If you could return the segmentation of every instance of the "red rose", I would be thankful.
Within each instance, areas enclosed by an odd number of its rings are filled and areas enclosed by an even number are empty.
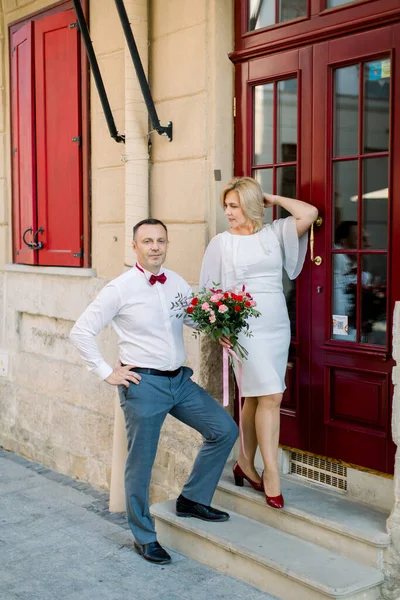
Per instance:
[[[189,306],[186,310],[186,312],[191,314],[192,313],[194,312],[194,306]]]
[[[243,308],[239,305],[235,305],[234,308],[234,309],[236,312],[240,312],[242,309]]]
[[[224,293],[224,298],[227,299],[230,297],[230,294],[227,292]]]
[[[251,307],[251,302],[247,301],[245,303],[245,307]]]
[[[232,294],[232,299],[236,301],[237,302],[238,302],[242,301],[242,297],[233,293]]]
[[[194,297],[191,301],[191,305],[195,306],[197,305],[199,301],[197,297]]]
[[[223,303],[221,301],[219,301],[215,303],[217,307],[218,305],[218,307],[221,306]]]

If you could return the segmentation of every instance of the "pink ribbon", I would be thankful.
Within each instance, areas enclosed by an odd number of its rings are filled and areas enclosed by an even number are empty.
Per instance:
[[[242,451],[245,458],[247,459],[247,457],[244,446],[244,440],[242,424],[242,362],[235,352],[230,348],[223,347],[223,406],[225,407],[229,405],[229,354],[238,361],[238,375],[237,379],[239,404],[239,429]]]

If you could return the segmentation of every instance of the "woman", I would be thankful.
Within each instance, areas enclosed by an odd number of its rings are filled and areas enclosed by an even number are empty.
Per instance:
[[[221,194],[221,201],[231,229],[213,237],[204,256],[200,278],[200,287],[208,289],[217,283],[224,289],[244,287],[254,298],[261,316],[250,320],[250,326],[253,336],[249,338],[241,334],[238,341],[248,350],[248,359],[243,361],[242,393],[245,398],[242,415],[245,456],[242,449],[233,469],[236,485],[242,486],[244,478],[257,490],[265,493],[267,503],[274,508],[283,508],[284,502],[280,487],[280,480],[277,461],[280,423],[280,406],[285,386],[284,382],[290,341],[290,324],[282,285],[282,265],[287,272],[290,279],[295,279],[302,269],[307,248],[307,231],[318,215],[317,209],[311,205],[301,201],[264,193],[257,181],[248,177],[232,178]],[[279,206],[293,216],[276,220],[271,224],[263,225],[264,207]],[[263,478],[259,476],[253,465],[258,444],[264,464]],[[230,341],[225,337],[220,343],[229,347]]]

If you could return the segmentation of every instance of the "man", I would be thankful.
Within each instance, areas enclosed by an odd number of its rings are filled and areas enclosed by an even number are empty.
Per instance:
[[[205,439],[189,478],[176,502],[176,514],[181,517],[194,517],[209,521],[226,521],[230,515],[209,506],[225,463],[238,434],[237,426],[220,405],[203,389],[191,380],[192,370],[183,366],[185,359],[183,339],[183,323],[192,324],[188,317],[178,318],[171,307],[178,293],[188,297],[192,293],[189,286],[177,273],[162,268],[167,253],[168,243],[167,227],[160,220],[146,218],[134,227],[132,245],[137,257],[137,265],[108,284],[77,321],[71,332],[71,339],[92,371],[109,384],[118,386],[121,405],[125,416],[128,444],[128,454],[125,471],[125,487],[128,522],[135,539],[135,548],[146,560],[161,564],[170,563],[171,557],[158,543],[149,508],[149,488],[152,468],[156,453],[161,427],[168,413],[200,432]],[[121,366],[114,369],[103,360],[94,337],[111,322],[117,334]]]

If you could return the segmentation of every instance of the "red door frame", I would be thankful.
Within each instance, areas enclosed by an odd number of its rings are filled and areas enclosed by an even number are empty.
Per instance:
[[[81,43],[80,53],[81,75],[81,129],[82,145],[81,149],[82,165],[82,207],[83,255],[81,266],[88,269],[91,265],[91,226],[90,168],[90,77],[89,66],[85,49]],[[50,8],[42,9],[23,18],[15,21],[9,26],[9,47],[11,52],[12,46],[12,35],[29,22],[38,20],[44,17],[74,8],[71,0],[67,0],[58,3]],[[87,22],[89,21],[89,0],[82,0],[82,6]],[[9,73],[10,81],[12,80],[11,65],[11,60],[9,60]],[[11,120],[11,135],[13,135],[13,124]],[[12,205],[12,213],[15,209]]]
[[[277,42],[280,38],[279,47],[284,49],[296,46],[300,49],[307,39],[314,42],[335,36],[339,33],[353,33],[354,29],[361,31],[375,25],[379,15],[379,25],[383,22],[390,23],[400,19],[400,11],[398,2],[375,0],[372,4],[369,0],[355,4],[343,6],[325,11],[323,16],[328,15],[332,26],[327,30],[321,32],[321,10],[325,5],[323,0],[311,0],[311,14],[316,16],[309,24],[307,36],[303,35],[296,37],[296,28],[300,27],[299,22],[271,27],[256,33],[243,33],[248,18],[245,14],[247,2],[237,0],[236,39],[236,49],[230,58],[235,62],[236,78],[235,89],[237,112],[235,123],[235,174],[251,174],[252,103],[250,86],[273,79],[278,80],[285,77],[288,71],[286,67],[278,71],[278,64],[284,55],[289,56],[291,52],[274,53],[272,60],[267,61],[267,55],[276,52]],[[313,172],[312,198],[321,201],[320,210],[325,208],[326,175],[326,155],[323,151],[314,156],[312,168]],[[317,447],[311,447],[310,427],[300,424],[297,428],[297,438],[299,445],[292,443],[288,445],[304,449],[309,449],[318,454],[327,455],[325,434],[322,433]],[[304,417],[311,414],[311,385],[306,392],[307,374],[303,374],[304,380],[299,382],[299,395],[298,414]],[[393,236],[394,242],[389,253],[391,264],[390,269],[395,272],[393,263],[396,255],[400,256],[400,248],[396,248],[395,244],[400,244],[400,210],[392,206],[397,215],[392,214]],[[327,117],[322,114],[327,108],[321,103],[314,106],[309,130],[304,128],[302,133],[303,153],[305,144],[309,144],[311,149],[311,142],[304,137],[307,132],[310,136],[313,123],[323,123]],[[386,455],[377,470],[393,472],[394,444],[388,440]],[[383,436],[390,437],[390,408],[387,404],[382,418]],[[304,319],[308,324],[303,330],[303,339],[311,338],[311,320],[314,324],[318,318],[313,306],[312,319]],[[398,77],[393,90],[392,107],[400,103],[400,77]],[[342,47],[358,46],[353,37],[337,39],[337,44]],[[307,199],[306,172],[303,168],[301,176],[301,193],[303,198]],[[321,401],[320,414],[316,411],[319,423],[323,425],[327,416],[325,403]],[[395,298],[400,298],[400,280],[392,284],[392,305]],[[323,315],[319,314],[324,334],[332,324],[324,320],[327,312],[324,304]],[[311,357],[307,356],[309,348],[304,347],[301,351],[302,364],[311,364]],[[319,388],[317,380],[312,393],[323,398],[323,379]],[[373,361],[379,352],[376,348],[371,349],[369,368],[374,369]],[[396,131],[392,128],[394,138],[400,135],[400,119],[395,123]],[[400,184],[400,169],[392,169],[396,177],[396,190]],[[386,385],[390,386],[389,374],[394,362],[390,360],[386,365],[388,376]],[[307,279],[308,290],[311,292],[311,276],[307,268],[304,274]],[[295,428],[289,426],[290,438],[296,440]],[[314,303],[317,284],[313,280],[312,291]],[[284,430],[288,425],[285,413],[282,421]],[[307,311],[311,316],[311,293]],[[317,173],[323,173],[323,177],[314,177],[314,173],[317,168]],[[396,25],[396,35],[400,36],[400,25]],[[320,276],[325,272],[326,262],[319,272]],[[316,232],[316,252],[320,234]],[[392,160],[399,162],[399,156],[392,156]],[[263,35],[265,44],[258,46]],[[391,400],[391,393],[389,388],[388,405]],[[327,98],[327,89],[325,91],[321,97]],[[389,334],[391,320],[389,318],[388,329]],[[310,98],[309,108],[313,105]],[[320,232],[329,231],[328,227]],[[365,356],[365,349],[360,353]],[[317,274],[313,270],[313,278]],[[313,411],[316,409],[314,400]]]
[[[326,0],[308,0],[308,17],[277,24],[251,32],[247,32],[247,0],[235,0],[235,51],[229,56],[233,62],[243,61],[256,56],[260,56],[299,46],[313,43],[348,33],[352,33],[380,25],[391,23],[397,21],[399,17],[399,5],[398,0],[360,0],[334,8],[326,9]]]

